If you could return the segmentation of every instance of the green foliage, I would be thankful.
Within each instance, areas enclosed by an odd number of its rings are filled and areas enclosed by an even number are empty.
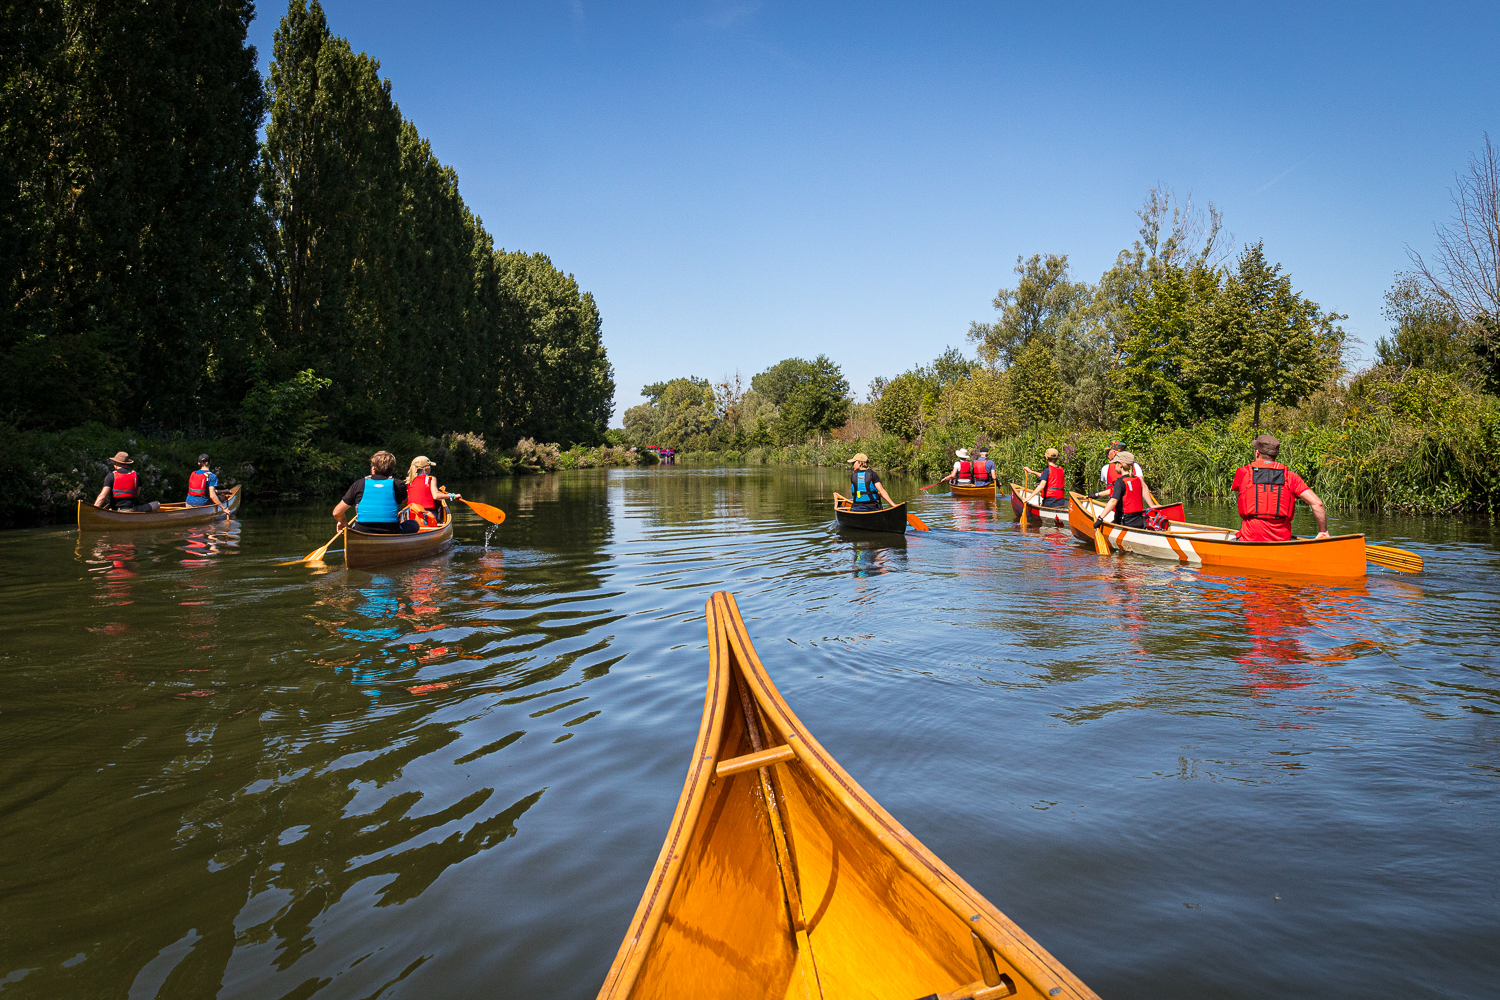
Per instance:
[[[808,378],[811,366],[809,362],[799,358],[788,358],[754,376],[751,381],[751,388],[765,397],[776,407],[784,405],[794,390]]]
[[[1110,374],[1118,411],[1125,422],[1152,424],[1162,423],[1187,424],[1198,415],[1199,407],[1184,369],[1190,364],[1189,351],[1195,326],[1209,313],[1219,289],[1219,275],[1199,262],[1187,268],[1171,264],[1159,268],[1129,315],[1119,364]]]
[[[706,379],[687,377],[653,384],[643,387],[642,393],[649,401],[627,410],[624,416],[625,436],[633,444],[641,448],[658,446],[679,449],[689,446],[689,442],[714,430],[717,420],[714,390]]]
[[[1061,390],[1057,368],[1048,345],[1038,337],[1022,349],[1013,366],[1007,374],[1006,390],[1007,402],[1022,424],[1034,425],[1055,419],[1060,408]]]
[[[923,424],[923,401],[931,390],[929,382],[914,372],[907,372],[891,380],[883,386],[878,399],[875,403],[875,421],[882,431],[908,441],[913,440],[921,435]]]
[[[1379,338],[1374,346],[1380,365],[1403,368],[1421,368],[1467,376],[1473,374],[1478,361],[1472,335],[1449,303],[1431,291],[1430,287],[1415,274],[1398,275],[1397,280],[1385,294],[1382,313],[1393,325],[1389,336]]]
[[[780,415],[781,437],[784,441],[800,441],[813,434],[821,435],[848,422],[851,411],[850,388],[839,367],[824,354],[819,354],[812,362],[806,363],[801,377],[782,402]]]
[[[979,342],[979,353],[986,362],[1008,367],[1018,360],[1023,349],[1037,338],[1041,338],[1049,351],[1053,348],[1059,328],[1067,317],[1092,297],[1092,290],[1086,285],[1068,280],[1068,255],[1034,254],[1029,260],[1018,256],[1014,271],[1020,278],[1015,289],[1001,288],[992,302],[1001,314],[995,323],[972,323],[968,338]]]

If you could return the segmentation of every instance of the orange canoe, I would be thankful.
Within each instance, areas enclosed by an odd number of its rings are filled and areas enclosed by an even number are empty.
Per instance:
[[[710,1000],[853,998],[876,1000],[1043,998],[1096,998],[1096,994],[911,835],[845,772],[797,719],[772,683],[753,648],[732,595],[719,591],[707,603],[710,671],[703,718],[684,788],[657,864],[598,997]]]
[[[995,500],[997,496],[997,487],[995,483],[985,486],[969,486],[954,484],[950,484],[951,495],[956,498],[967,498]]]

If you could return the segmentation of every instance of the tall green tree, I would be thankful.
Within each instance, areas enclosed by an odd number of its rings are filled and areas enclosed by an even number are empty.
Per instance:
[[[1187,267],[1171,264],[1159,269],[1129,315],[1127,333],[1122,344],[1118,366],[1109,374],[1119,413],[1124,419],[1138,423],[1188,425],[1199,413],[1199,402],[1186,373],[1193,331],[1211,309],[1219,288],[1219,274],[1197,260]]]
[[[784,436],[790,441],[802,441],[812,434],[821,435],[848,422],[851,411],[850,387],[839,366],[824,354],[819,354],[806,368],[804,377],[791,391],[782,405],[780,418]]]
[[[1068,255],[1034,254],[1029,259],[1018,256],[1014,271],[1020,278],[1015,288],[1000,288],[992,304],[1001,314],[994,323],[971,323],[968,338],[979,343],[980,357],[988,363],[1007,367],[1015,362],[1023,348],[1036,338],[1042,338],[1050,351],[1053,347],[1058,329],[1069,314],[1089,300],[1091,293],[1089,286],[1068,280]]]
[[[254,49],[244,42],[254,6],[247,0],[110,5],[35,0],[6,6],[0,33],[0,170],[5,185],[0,200],[0,271],[12,299],[0,317],[0,414],[26,426],[58,427],[91,420],[179,427],[222,408],[209,390],[234,342],[244,337],[254,244],[256,132],[265,109]]]
[[[1056,364],[1047,344],[1040,338],[1034,338],[1020,353],[1006,375],[1005,388],[1010,409],[1022,423],[1033,426],[1056,419],[1061,405],[1062,388]]]
[[[1267,261],[1260,241],[1243,250],[1236,270],[1227,275],[1223,287],[1194,329],[1184,376],[1197,383],[1197,395],[1210,412],[1231,413],[1244,403],[1253,405],[1253,424],[1258,430],[1262,403],[1270,401],[1293,406],[1326,381],[1333,365],[1326,346],[1335,329],[1315,304],[1293,291],[1289,276]]]
[[[1450,302],[1432,291],[1431,286],[1418,274],[1401,274],[1385,294],[1382,314],[1393,324],[1389,335],[1377,339],[1375,347],[1379,363],[1401,368],[1417,367],[1463,375],[1473,375],[1477,363],[1472,334]]]

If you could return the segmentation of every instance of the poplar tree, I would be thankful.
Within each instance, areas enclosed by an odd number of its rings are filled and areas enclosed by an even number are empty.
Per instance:
[[[1021,350],[1014,364],[1007,370],[1005,382],[1006,401],[1021,422],[1031,426],[1056,419],[1060,409],[1062,390],[1056,364],[1048,345],[1037,337]]]

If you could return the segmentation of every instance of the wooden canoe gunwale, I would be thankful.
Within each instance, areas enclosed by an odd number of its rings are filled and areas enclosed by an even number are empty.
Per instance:
[[[1096,995],[1027,934],[947,866],[884,810],[805,729],[773,684],[754,650],[732,594],[720,591],[708,601],[710,672],[702,721],[685,784],[656,865],[624,940],[598,996],[602,1000],[631,996],[687,861],[685,849],[693,835],[714,776],[727,714],[736,708],[729,695],[736,689],[754,702],[754,716],[747,715],[747,726],[778,731],[796,759],[764,767],[759,773],[774,791],[777,816],[785,823],[781,768],[798,767],[883,849],[886,855],[915,880],[964,927],[1019,974],[1041,995],[1097,1000]],[[794,912],[792,921],[801,947],[810,947]],[[788,839],[792,867],[797,867],[797,847]],[[810,963],[816,976],[816,954],[809,953]]]
[[[1031,498],[1035,495],[1036,491],[1022,485],[1011,483],[1011,503],[1014,516],[1019,519],[1024,506],[1030,517],[1060,525],[1067,523],[1067,508],[1050,508],[1031,502]]]
[[[444,516],[443,523],[436,528],[408,535],[363,533],[359,531],[357,520],[344,535],[346,568],[354,569],[369,568],[428,557],[442,551],[453,538],[453,520],[451,511],[445,501],[442,505]]]
[[[907,525],[905,501],[887,508],[873,511],[856,511],[851,509],[852,500],[835,492],[834,497],[835,520],[840,526],[867,531],[889,532],[905,534]]]
[[[234,514],[239,509],[242,485],[237,485],[220,495],[225,511],[212,504],[190,508],[184,503],[163,504],[156,512],[117,511],[94,507],[91,503],[80,500],[77,504],[77,525],[80,530],[127,530],[189,526],[210,523]]]

